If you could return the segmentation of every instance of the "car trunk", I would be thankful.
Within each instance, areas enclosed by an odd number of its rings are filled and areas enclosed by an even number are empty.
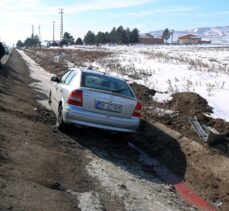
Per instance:
[[[83,110],[95,112],[103,114],[116,116],[126,118],[130,118],[132,115],[136,105],[137,101],[136,99],[125,96],[110,92],[100,90],[84,88],[82,89],[83,93]]]

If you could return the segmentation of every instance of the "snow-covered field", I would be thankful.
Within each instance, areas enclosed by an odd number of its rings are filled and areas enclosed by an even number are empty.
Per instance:
[[[171,99],[171,94],[179,92],[193,92],[197,93],[207,100],[210,106],[214,108],[213,118],[220,118],[229,121],[229,46],[213,46],[208,46],[123,46],[104,46],[100,49],[113,52],[111,56],[105,59],[94,61],[93,66],[103,71],[108,69],[112,74],[124,77],[128,80],[136,82],[166,94],[157,95],[155,99],[161,101],[161,99]]]

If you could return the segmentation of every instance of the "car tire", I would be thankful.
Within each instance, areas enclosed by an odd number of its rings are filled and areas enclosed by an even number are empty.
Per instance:
[[[52,102],[51,99],[51,93],[50,91],[48,101],[48,102],[50,106]]]
[[[60,131],[64,131],[66,128],[66,124],[64,122],[63,117],[62,106],[60,106],[58,110],[58,113],[56,121],[56,126]]]

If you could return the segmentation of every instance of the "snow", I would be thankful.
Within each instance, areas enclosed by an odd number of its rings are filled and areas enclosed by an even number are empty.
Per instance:
[[[162,103],[172,100],[171,94],[165,93],[161,93],[157,92],[153,97],[153,99],[154,101]]]
[[[229,48],[208,46],[140,46],[139,45],[130,47],[124,46],[118,46],[114,47],[108,46],[103,46],[114,53],[112,56],[104,61],[96,61],[92,65],[103,71],[105,71],[108,65],[113,63],[120,65],[122,69],[125,69],[125,74],[117,69],[110,69],[109,73],[123,77],[131,82],[135,81],[159,92],[168,93],[166,94],[157,94],[155,98],[160,102],[162,101],[171,100],[171,94],[179,92],[195,92],[207,100],[209,105],[213,108],[212,118],[220,118],[229,121]],[[138,75],[138,79],[132,77],[132,75]]]
[[[40,92],[48,97],[50,89],[51,83],[50,79],[54,75],[49,73],[41,67],[33,60],[28,56],[21,50],[18,50],[18,51],[24,60],[25,60],[28,67],[30,71],[30,76],[37,82],[34,82],[31,84],[30,85]],[[47,108],[50,109],[47,99],[45,100],[38,100],[38,102]]]

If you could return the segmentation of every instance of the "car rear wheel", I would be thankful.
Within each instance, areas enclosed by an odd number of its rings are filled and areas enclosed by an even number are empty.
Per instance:
[[[63,120],[63,117],[62,106],[60,106],[58,112],[56,123],[57,128],[61,131],[64,131],[62,130],[66,129],[66,125]]]

